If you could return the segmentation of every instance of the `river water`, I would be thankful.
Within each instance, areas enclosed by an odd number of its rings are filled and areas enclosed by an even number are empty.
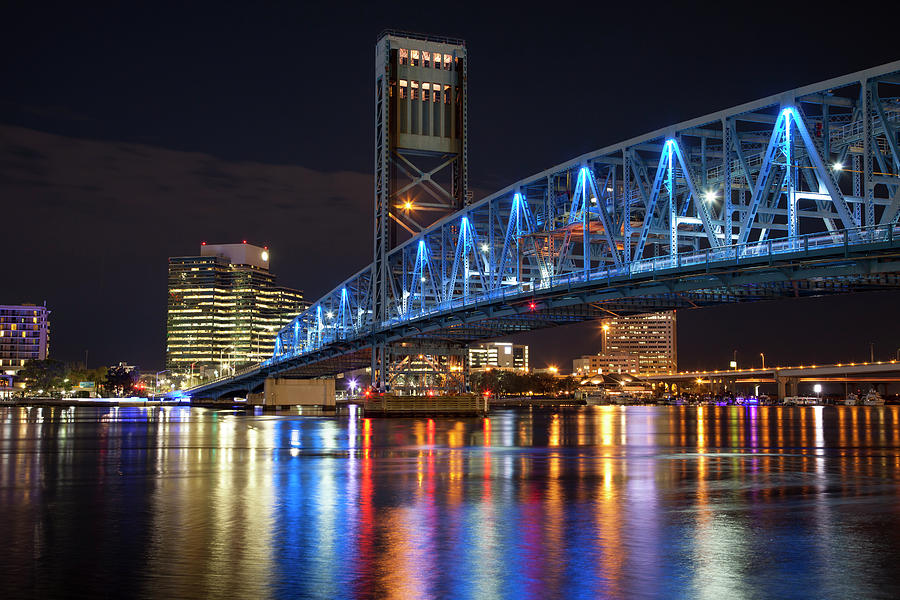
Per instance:
[[[900,407],[586,407],[561,411],[497,410],[487,419],[353,419],[346,417],[278,416],[189,408],[0,408],[0,597],[289,598],[805,598],[900,598]]]

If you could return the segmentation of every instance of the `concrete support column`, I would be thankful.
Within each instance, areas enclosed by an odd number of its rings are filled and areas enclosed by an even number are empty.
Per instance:
[[[798,393],[799,378],[795,377],[785,377],[776,372],[775,376],[778,392],[778,398],[781,399],[791,396],[796,396]]]

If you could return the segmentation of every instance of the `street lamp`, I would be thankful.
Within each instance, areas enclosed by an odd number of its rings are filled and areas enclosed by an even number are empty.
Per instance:
[[[602,345],[602,350],[605,355],[608,352],[607,347],[608,341],[607,343],[607,338],[608,332],[610,328],[609,324],[603,322],[602,327],[603,334]]]
[[[350,379],[352,380],[349,380],[349,389],[350,387],[351,396],[355,396],[355,391],[358,386],[358,382],[354,379]]]
[[[822,388],[821,384],[815,384],[813,389],[817,396],[817,400],[819,399]]]
[[[159,385],[159,375],[163,373],[170,372],[170,370],[166,369],[155,373],[155,379],[156,383],[155,384],[154,395],[157,395],[159,391],[158,387]]]
[[[762,369],[765,369],[765,355],[764,353],[760,353],[760,355],[762,359]]]

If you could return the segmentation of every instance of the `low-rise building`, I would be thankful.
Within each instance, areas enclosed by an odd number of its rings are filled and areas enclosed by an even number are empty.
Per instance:
[[[624,373],[637,374],[640,368],[640,360],[638,355],[626,353],[611,353],[609,354],[601,353],[596,355],[585,355],[573,360],[573,374],[577,376],[583,376],[614,373]]]
[[[502,369],[528,371],[529,365],[529,346],[503,342],[492,342],[469,346],[469,370]]]

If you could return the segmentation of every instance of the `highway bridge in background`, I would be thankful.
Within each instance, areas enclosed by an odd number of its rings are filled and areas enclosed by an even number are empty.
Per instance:
[[[778,366],[736,369],[692,371],[650,374],[645,376],[645,380],[674,384],[680,389],[696,383],[714,393],[744,389],[752,392],[756,385],[774,384],[777,388],[779,398],[803,393],[811,394],[814,384],[842,383],[847,384],[890,384],[900,382],[900,363],[896,360],[889,361],[855,362],[819,365]]]

